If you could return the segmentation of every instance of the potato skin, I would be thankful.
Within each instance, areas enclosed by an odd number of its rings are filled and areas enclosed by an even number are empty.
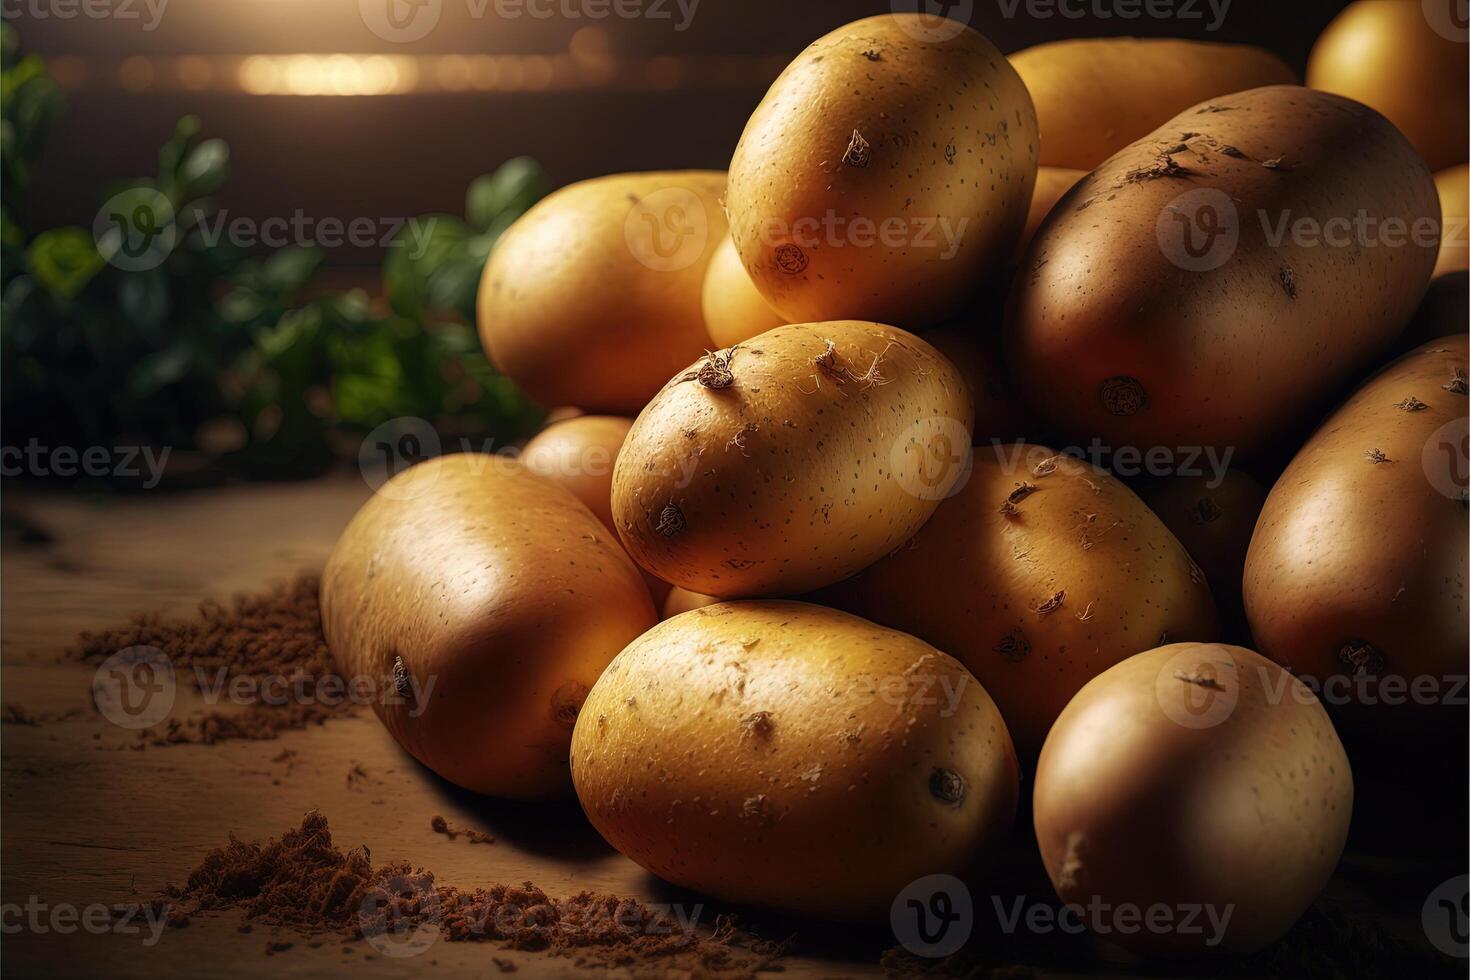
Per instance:
[[[1226,469],[1222,474],[1161,476],[1138,481],[1134,489],[1204,571],[1219,613],[1222,639],[1242,646],[1251,640],[1242,601],[1242,581],[1247,550],[1268,491],[1257,479],[1239,469]]]
[[[615,465],[613,513],[622,541],[639,564],[675,586],[722,598],[796,594],[849,576],[907,540],[933,512],[948,485],[961,474],[950,457],[968,442],[973,413],[968,391],[956,368],[921,338],[892,327],[857,320],[782,326],[690,365],[664,387],[637,419]],[[728,360],[728,374],[720,378],[714,367]]]
[[[1017,248],[1018,258],[1025,250],[1046,218],[1067,192],[1088,174],[1085,170],[1043,166],[1039,168],[1036,183],[1028,213],[1026,224]]]
[[[520,456],[521,462],[533,473],[559,483],[590,509],[610,531],[614,528],[611,511],[611,486],[615,459],[632,425],[632,419],[618,416],[579,416],[547,426],[527,442]]]
[[[610,175],[568,185],[545,198],[508,228],[491,253],[478,290],[478,323],[481,340],[492,362],[542,405],[575,405],[591,412],[634,415],[672,372],[709,346],[699,302],[706,267],[727,226],[720,200],[726,181],[719,171],[674,171]],[[655,234],[666,253],[649,252],[657,261],[647,265],[632,246]]]
[[[453,783],[476,792],[517,799],[561,798],[571,793],[566,750],[581,699],[616,652],[656,621],[653,605],[636,568],[593,514],[567,491],[504,457],[457,453],[425,462],[395,477],[359,510],[334,548],[323,574],[321,593],[323,629],[329,647],[344,676],[371,678],[393,690],[397,657],[429,701],[424,705],[375,699],[374,710],[399,744],[427,767]]]
[[[1050,726],[1072,696],[1091,678],[1127,657],[1169,639],[1213,639],[1217,629],[1214,606],[1204,578],[1180,544],[1138,498],[1117,479],[1080,460],[1038,445],[977,448],[970,477],[908,544],[847,581],[816,594],[816,599],[912,634],[956,656],[981,682],[1002,709],[1023,762],[1034,759]],[[1003,508],[1022,484],[1035,489],[1012,500],[1009,514]]]
[[[1267,659],[1247,649],[1217,644],[1175,643],[1132,656],[1091,681],[1066,707],[1048,738],[1037,769],[1033,817],[1043,861],[1061,901],[1086,907],[1095,898],[1109,907],[1164,905],[1180,916],[1191,903],[1212,906],[1219,917],[1234,906],[1219,944],[1208,946],[1213,930],[1201,914],[1198,935],[1176,930],[1109,931],[1108,938],[1144,954],[1244,953],[1261,948],[1286,933],[1328,881],[1343,850],[1352,809],[1353,785],[1348,759],[1327,715],[1310,690]]]
[[[1035,105],[1041,136],[1040,165],[1091,171],[1117,152],[1191,105],[1247,89],[1299,81],[1282,59],[1261,48],[1242,45],[1167,39],[1112,38],[1063,40],[1041,44],[1010,55],[1010,61],[1026,85]]]
[[[1430,22],[1428,4],[1396,0],[1359,0],[1342,11],[1325,29],[1309,54],[1306,85],[1357,100],[1383,114],[1407,137],[1431,169],[1437,170],[1467,161],[1470,103],[1467,99],[1467,46],[1438,33]],[[1447,26],[1452,18],[1453,0],[1440,2]]]
[[[1312,417],[1335,388],[1388,347],[1414,311],[1434,265],[1433,229],[1437,208],[1431,176],[1412,149],[1382,117],[1355,103],[1312,90],[1286,86],[1257,89],[1189,110],[1110,159],[1069,193],[1070,211],[1055,211],[1028,250],[1009,301],[1006,352],[1024,394],[1070,439],[1099,436],[1111,446],[1234,447],[1237,460],[1261,450],[1292,420]],[[1218,267],[1189,271],[1187,254],[1174,250],[1180,221],[1203,221],[1210,214],[1238,230],[1233,249],[1223,237]],[[1347,246],[1284,230],[1281,222],[1356,220],[1365,212],[1379,230],[1388,219],[1402,220],[1401,239],[1358,245],[1350,223]],[[1237,212],[1237,222],[1221,215],[1222,200]]]
[[[1004,844],[1015,815],[1018,769],[1005,724],[985,690],[952,658],[909,636],[830,609],[789,601],[724,602],[669,619],[627,646],[593,687],[573,735],[572,772],[579,798],[593,826],[623,854],[665,880],[728,900],[810,916],[850,921],[884,921],[898,892],[917,877],[939,872],[964,873]]]
[[[702,293],[702,310],[707,329],[715,347],[727,348],[787,322],[785,318],[772,309],[754,285],[740,260],[732,239],[727,235],[711,260],[704,281]]]
[[[1462,165],[1435,173],[1435,183],[1440,202],[1442,235],[1440,249],[1434,272],[1434,278],[1453,272],[1470,269],[1470,166]]]
[[[846,25],[813,42],[784,70],[750,118],[731,161],[727,203],[735,246],[756,287],[790,323],[855,317],[918,329],[957,312],[968,294],[1009,259],[1025,222],[1036,171],[1036,125],[1030,99],[1014,70],[990,42],[968,27],[946,40],[924,40],[924,20],[914,13],[870,17]]]
[[[688,611],[715,604],[721,601],[714,597],[688,591],[684,589],[675,587],[670,589],[662,604],[662,619],[669,619]]]
[[[1401,689],[1392,705],[1393,690],[1375,683],[1385,678],[1438,678],[1442,695],[1465,670],[1467,635],[1467,514],[1464,502],[1467,341],[1464,333],[1432,341],[1403,356],[1367,382],[1327,419],[1296,456],[1269,495],[1250,544],[1244,579],[1244,601],[1259,650],[1299,675],[1345,687],[1329,703],[1343,724],[1377,730],[1430,723],[1452,714],[1445,705],[1418,704]]]

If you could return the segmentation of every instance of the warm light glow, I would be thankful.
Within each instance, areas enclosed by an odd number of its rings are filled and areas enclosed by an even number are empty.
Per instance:
[[[139,56],[134,56],[126,59],[120,64],[118,74],[119,82],[125,90],[137,92],[146,90],[152,85],[154,77],[154,66],[152,60]]]
[[[208,59],[198,56],[185,56],[178,59],[177,72],[180,83],[186,90],[197,91],[207,88],[212,80],[213,68]]]

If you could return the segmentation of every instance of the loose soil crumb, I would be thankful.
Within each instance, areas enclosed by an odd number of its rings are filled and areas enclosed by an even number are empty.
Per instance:
[[[228,844],[209,853],[181,886],[171,886],[154,905],[163,911],[170,926],[181,927],[201,913],[239,909],[250,922],[293,929],[311,936],[330,933],[382,943],[443,940],[497,942],[501,947],[570,958],[582,968],[657,967],[661,970],[735,978],[779,970],[785,947],[742,932],[729,917],[718,917],[708,935],[694,933],[633,899],[586,892],[564,899],[554,899],[530,882],[514,885],[497,884],[470,890],[437,883],[433,873],[398,861],[374,867],[366,846],[344,851],[334,845],[326,817],[314,810],[304,816],[301,826],[266,844],[245,843],[232,836]],[[495,957],[493,963],[507,973],[515,965]]]
[[[233,679],[244,677],[257,683],[286,680],[290,691],[304,695],[279,705],[261,703],[230,711],[209,711],[139,732],[136,748],[184,743],[213,744],[229,740],[272,740],[285,731],[302,729],[352,710],[356,706],[350,698],[334,697],[329,689],[318,696],[318,687],[328,678],[339,684],[323,634],[319,606],[319,578],[313,574],[301,574],[289,583],[279,584],[257,593],[236,595],[228,604],[211,599],[201,603],[195,616],[167,618],[157,613],[140,613],[119,627],[81,634],[69,654],[85,663],[98,664],[119,651],[135,646],[154,647],[168,656],[178,676],[202,691],[205,684],[225,690]]]
[[[431,820],[431,828],[435,833],[443,835],[453,841],[463,835],[471,844],[493,844],[496,839],[494,835],[477,830],[464,828],[456,829],[451,827],[442,815],[435,815]]]

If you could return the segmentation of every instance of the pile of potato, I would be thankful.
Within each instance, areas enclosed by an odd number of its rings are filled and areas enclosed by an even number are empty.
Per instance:
[[[390,679],[397,692],[378,712],[406,751],[471,791],[528,800],[575,795],[607,841],[661,878],[727,899],[840,920],[882,920],[904,886],[929,873],[975,874],[1012,840],[1019,800],[1028,799],[1040,855],[1062,900],[1233,906],[1224,950],[1253,950],[1283,935],[1326,883],[1346,842],[1354,784],[1339,731],[1420,741],[1464,722],[1442,704],[1317,698],[1307,682],[1463,676],[1466,654],[1465,45],[1440,38],[1413,3],[1357,2],[1323,34],[1304,88],[1281,60],[1259,49],[1184,41],[1092,40],[1043,45],[1007,58],[972,28],[918,14],[869,17],[817,39],[784,70],[750,118],[728,170],[613,175],[569,186],[539,203],[501,238],[480,284],[480,332],[493,361],[541,402],[582,410],[534,438],[518,459],[460,453],[425,462],[383,486],[349,526],[325,570],[321,603],[328,642],[346,673]],[[1129,482],[1054,446],[1233,452],[1218,480],[1164,474]],[[1331,224],[1363,215],[1430,234],[1333,245],[1271,235],[1281,215]],[[1115,937],[1145,952],[1199,953],[1201,936],[1145,930]],[[1230,239],[1228,254],[1168,249],[1173,223]]]

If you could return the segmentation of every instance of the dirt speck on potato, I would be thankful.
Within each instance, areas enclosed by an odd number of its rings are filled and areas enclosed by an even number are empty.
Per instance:
[[[965,796],[965,782],[958,772],[945,768],[935,768],[930,776],[929,787],[931,795],[941,802],[953,807],[958,807],[963,804]]]

